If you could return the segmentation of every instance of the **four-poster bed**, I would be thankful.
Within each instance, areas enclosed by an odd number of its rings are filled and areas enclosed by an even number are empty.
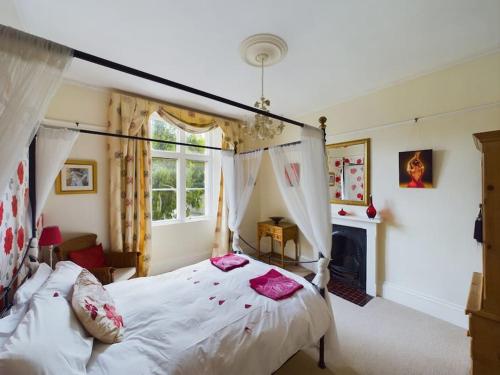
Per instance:
[[[237,150],[227,151],[220,148],[121,134],[110,133],[80,128],[67,128],[81,133],[143,141],[148,141],[217,150],[221,150],[225,189],[228,195],[229,227],[233,233],[232,248],[234,252],[242,252],[239,242],[239,228],[254,186],[263,150],[269,150],[278,184],[293,218],[318,255],[318,270],[312,286],[305,288],[286,303],[289,309],[297,309],[291,301],[296,300],[301,307],[290,319],[291,326],[281,327],[260,327],[260,335],[268,337],[296,326],[297,330],[310,333],[312,337],[320,338],[319,349],[319,366],[325,369],[325,332],[333,338],[333,325],[327,317],[331,317],[331,308],[325,288],[329,277],[328,267],[330,245],[329,210],[324,146],[326,118],[320,117],[320,130],[311,126],[184,85],[114,62],[57,44],[74,58],[80,59],[165,85],[242,109],[270,117],[302,128],[301,141],[237,154]],[[189,273],[200,271],[214,286],[220,284],[213,277],[224,278],[228,281],[227,298],[218,302],[220,307],[228,300],[236,301],[242,298],[252,299],[253,303],[246,303],[243,312],[236,314],[232,323],[249,318],[248,309],[252,306],[259,306],[260,314],[256,319],[261,320],[268,314],[280,314],[279,302],[272,303],[260,297],[246,295],[240,292],[250,276],[254,277],[270,266],[253,261],[246,267],[223,276],[216,274],[203,262],[162,276],[137,279],[110,286],[110,292],[116,291],[115,298],[126,309],[126,305],[135,301],[125,289],[134,288],[165,293],[174,293],[174,289],[160,289],[166,286],[154,288],[151,280],[168,279],[190,281]],[[21,265],[25,264],[29,247],[36,247],[37,192],[36,179],[36,142],[32,141],[30,148],[30,190],[32,238],[24,252]],[[12,306],[10,297],[22,270],[20,266],[2,293],[5,311]],[[289,346],[287,351],[281,352],[268,369],[276,370],[276,364],[285,360],[307,343],[296,339],[295,346]],[[91,361],[91,366],[97,365],[95,373],[106,372],[107,365],[100,361],[108,350],[119,350],[120,345],[104,348],[99,358],[99,348]],[[298,327],[294,319],[303,320],[304,313],[309,316],[307,326]],[[217,320],[219,329],[227,330],[230,324]],[[148,304],[144,300],[144,304],[159,313],[161,306]],[[318,304],[314,293],[318,293],[327,302]],[[193,318],[197,312],[190,309],[189,317]],[[245,325],[244,332],[251,332],[252,328]],[[229,329],[228,334],[232,338],[236,332]],[[166,333],[177,335],[181,333],[174,330]],[[300,164],[300,171],[291,165]],[[147,298],[154,299],[154,294],[148,294]],[[197,354],[196,350],[205,350],[198,346],[193,355]],[[262,344],[258,339],[253,345]],[[17,32],[22,39],[24,33]],[[137,293],[133,298],[141,298]],[[196,300],[202,297],[195,294]],[[181,367],[188,368],[185,362]],[[228,314],[235,314],[232,309]]]

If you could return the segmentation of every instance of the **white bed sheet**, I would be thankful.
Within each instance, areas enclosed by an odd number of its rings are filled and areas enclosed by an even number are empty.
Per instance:
[[[115,300],[119,312],[123,315],[125,327],[124,341],[109,346],[95,341],[91,358],[86,368],[89,375],[112,374],[238,374],[267,375],[276,370],[297,351],[312,344],[316,344],[331,324],[331,318],[325,302],[313,286],[301,277],[279,269],[283,273],[304,285],[293,297],[280,301],[274,301],[258,294],[249,286],[249,279],[263,274],[273,267],[251,259],[249,265],[227,272],[222,272],[206,261],[158,276],[134,279],[108,285],[107,288]]]

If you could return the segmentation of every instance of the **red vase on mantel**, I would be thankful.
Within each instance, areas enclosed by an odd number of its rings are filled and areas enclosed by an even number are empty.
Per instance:
[[[375,218],[377,211],[374,206],[373,203],[372,199],[372,195],[370,195],[369,198],[369,205],[366,211],[367,216],[371,219]]]

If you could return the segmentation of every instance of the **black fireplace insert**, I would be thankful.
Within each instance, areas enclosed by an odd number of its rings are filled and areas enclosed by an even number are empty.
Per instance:
[[[332,238],[331,261],[329,266],[331,278],[346,284],[359,290],[366,291],[366,267],[367,241],[366,230],[361,228],[333,224],[332,229]]]

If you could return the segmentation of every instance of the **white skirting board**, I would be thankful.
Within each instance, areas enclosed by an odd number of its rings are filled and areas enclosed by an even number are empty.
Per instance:
[[[465,313],[465,307],[448,301],[421,293],[417,291],[406,288],[390,282],[384,282],[382,286],[382,297],[386,299],[414,309],[463,328],[468,329],[468,319]]]

